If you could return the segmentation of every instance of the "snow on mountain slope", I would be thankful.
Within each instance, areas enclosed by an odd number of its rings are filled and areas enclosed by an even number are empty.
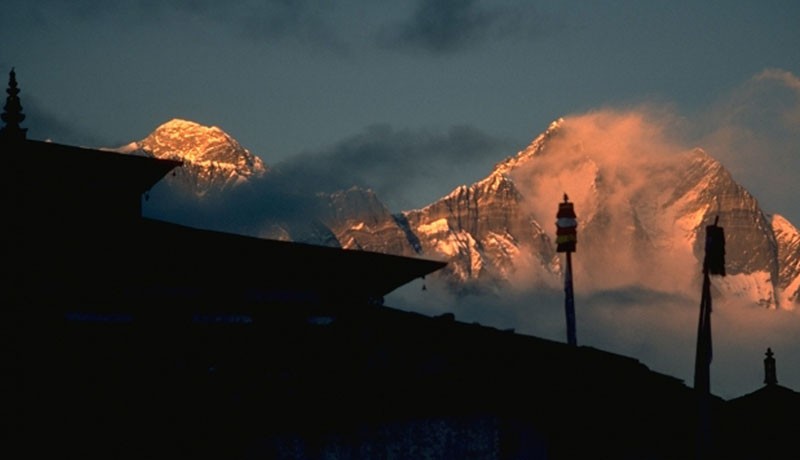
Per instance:
[[[784,218],[776,213],[772,218],[772,227],[777,244],[777,249],[779,276],[779,288],[781,289],[782,301],[782,306],[789,308],[794,308],[800,305],[800,231]]]
[[[336,236],[342,247],[346,249],[365,249],[378,252],[412,256],[417,252],[411,241],[407,238],[406,233],[389,211],[371,190],[365,190],[354,187],[348,190],[337,192],[326,198],[328,202],[328,214],[324,221]]]
[[[268,171],[262,160],[248,151],[229,135],[219,128],[204,126],[194,122],[180,119],[173,119],[161,125],[144,139],[116,149],[121,152],[130,153],[138,152],[158,158],[182,160],[185,164],[178,171],[173,181],[201,196],[211,191],[223,190],[264,175]]]
[[[780,216],[767,217],[754,197],[733,180],[725,167],[703,150],[675,144],[659,127],[638,113],[592,114],[557,119],[522,151],[498,163],[484,179],[459,187],[425,207],[392,214],[371,190],[356,188],[318,197],[323,215],[309,216],[310,226],[270,221],[259,234],[379,252],[447,260],[449,265],[436,276],[454,290],[500,290],[508,288],[559,288],[562,275],[561,258],[554,252],[555,214],[565,192],[569,195],[578,216],[578,248],[574,258],[578,294],[629,288],[697,296],[705,227],[718,218],[726,233],[728,277],[714,283],[721,297],[773,308],[794,308],[800,300],[800,235],[793,225]],[[267,170],[263,163],[220,129],[182,120],[171,120],[143,140],[118,149],[165,158],[177,158],[187,163],[179,180],[199,196],[233,187],[239,182],[264,177]]]
[[[426,207],[400,213],[409,230],[403,238],[417,242],[422,256],[447,260],[450,264],[443,272],[451,286],[494,288],[506,286],[558,286],[562,268],[553,245],[555,213],[565,191],[578,213],[578,250],[575,256],[576,289],[585,293],[600,290],[633,288],[695,295],[699,284],[705,227],[718,218],[726,233],[728,278],[717,283],[722,296],[764,306],[790,308],[798,297],[800,263],[797,230],[780,217],[769,220],[753,197],[735,181],[724,167],[702,149],[688,149],[668,141],[666,135],[643,118],[628,114],[611,120],[591,115],[556,120],[523,151],[499,163],[487,177],[469,186],[461,186]],[[379,244],[361,244],[362,249],[384,250],[391,245],[382,237]],[[384,210],[379,218],[387,227],[397,223]]]

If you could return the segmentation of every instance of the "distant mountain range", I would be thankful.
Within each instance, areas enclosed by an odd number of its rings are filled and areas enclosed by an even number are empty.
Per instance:
[[[267,223],[260,234],[270,237],[449,261],[448,266],[437,276],[455,290],[499,290],[522,283],[529,287],[558,288],[562,274],[561,260],[554,251],[555,214],[565,192],[574,203],[578,218],[578,248],[575,259],[576,288],[591,291],[634,287],[666,292],[698,292],[705,226],[718,218],[726,233],[727,277],[714,279],[716,294],[769,308],[794,308],[800,304],[800,231],[780,215],[766,215],[748,191],[736,183],[721,164],[701,149],[666,154],[650,152],[644,145],[636,155],[618,156],[577,135],[578,128],[559,118],[523,150],[496,165],[486,178],[460,187],[424,208],[392,213],[371,190],[353,188],[317,197],[322,211],[310,218],[314,231],[299,232],[280,222]],[[171,120],[144,139],[115,150],[183,160],[184,169],[170,181],[200,197],[236,188],[239,184],[274,180],[262,161],[221,130],[182,120]],[[625,141],[618,139],[597,140],[598,145]]]

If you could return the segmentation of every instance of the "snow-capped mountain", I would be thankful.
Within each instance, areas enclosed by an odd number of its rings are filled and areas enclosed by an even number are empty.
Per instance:
[[[264,237],[449,261],[447,268],[434,275],[456,290],[495,290],[515,287],[559,289],[562,275],[561,258],[554,252],[555,214],[565,192],[574,204],[578,219],[578,249],[573,260],[578,294],[631,288],[694,295],[698,295],[705,226],[718,219],[726,234],[726,277],[713,277],[715,296],[767,307],[792,309],[800,304],[800,233],[785,217],[765,215],[752,195],[735,182],[727,170],[702,149],[686,149],[666,142],[661,134],[634,117],[611,123],[590,117],[558,119],[522,151],[497,164],[487,177],[470,185],[463,185],[421,209],[392,213],[372,191],[356,188],[319,196],[308,222],[278,221],[258,215],[250,216],[262,226],[254,234]],[[199,195],[228,188],[257,177],[269,182],[264,164],[221,130],[175,119],[125,149],[163,158],[177,158],[187,163],[180,179]]]
[[[519,284],[557,287],[561,280],[561,266],[553,245],[555,213],[565,191],[574,203],[579,220],[575,275],[584,291],[641,288],[665,292],[696,293],[703,253],[704,230],[718,218],[726,233],[727,277],[715,277],[714,284],[720,295],[768,307],[794,308],[800,296],[800,232],[778,214],[770,218],[761,211],[756,200],[736,182],[720,163],[700,149],[685,151],[651,150],[649,139],[622,139],[618,133],[572,125],[570,120],[558,120],[521,152],[498,164],[484,180],[457,188],[448,195],[423,208],[392,215],[373,200],[349,216],[328,221],[343,247],[382,251],[448,260],[445,276],[452,285],[486,288]],[[346,195],[357,196],[353,189]]]
[[[176,171],[175,177],[166,178],[173,184],[177,184],[201,196],[211,191],[218,191],[228,189],[253,178],[261,177],[267,172],[267,168],[259,157],[254,155],[221,129],[215,126],[204,126],[194,122],[180,119],[172,119],[157,128],[143,140],[133,142],[115,150],[127,153],[138,153],[164,159],[174,159],[184,161],[183,166]]]
[[[777,243],[778,271],[779,287],[783,295],[782,303],[789,303],[793,298],[797,303],[800,299],[800,256],[800,231],[784,218],[776,214],[771,218],[772,229]]]

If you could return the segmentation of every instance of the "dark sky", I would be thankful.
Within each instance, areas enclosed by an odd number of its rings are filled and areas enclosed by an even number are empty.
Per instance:
[[[533,2],[518,0],[322,1],[100,0],[5,0],[0,22],[0,69],[17,68],[30,137],[91,146],[115,146],[142,138],[168,119],[183,118],[222,128],[271,166],[301,155],[331,155],[368,140],[375,151],[406,156],[411,160],[398,172],[415,192],[381,197],[396,209],[425,205],[458,185],[484,177],[493,164],[521,149],[558,117],[600,109],[647,105],[669,110],[692,127],[679,135],[712,150],[763,203],[768,212],[779,212],[800,223],[800,208],[785,190],[798,170],[796,142],[800,116],[789,122],[789,134],[762,127],[742,140],[731,136],[731,121],[761,121],[760,95],[747,100],[749,113],[737,117],[735,105],[743,89],[766,71],[780,73],[785,94],[763,103],[784,103],[784,109],[797,116],[800,96],[800,3],[793,1],[585,1]],[[724,153],[717,144],[741,146],[746,141],[759,151]],[[374,168],[355,175],[372,175],[379,190],[388,173]],[[454,132],[469,133],[470,137],[453,146],[430,149],[454,139]],[[342,160],[340,167],[358,168]]]

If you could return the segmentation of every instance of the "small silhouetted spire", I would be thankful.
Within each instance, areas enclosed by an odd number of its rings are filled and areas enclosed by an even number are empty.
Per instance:
[[[778,381],[777,382],[776,369],[776,362],[773,357],[773,353],[769,347],[766,353],[766,357],[764,360],[765,374],[765,378],[764,383],[767,385],[776,385]]]
[[[24,121],[25,116],[22,112],[22,107],[18,95],[20,91],[17,86],[16,76],[13,66],[9,74],[9,80],[8,87],[6,91],[8,95],[0,118],[4,122],[4,126],[0,130],[0,137],[17,140],[21,139],[25,139],[27,129],[21,128],[20,124]]]

